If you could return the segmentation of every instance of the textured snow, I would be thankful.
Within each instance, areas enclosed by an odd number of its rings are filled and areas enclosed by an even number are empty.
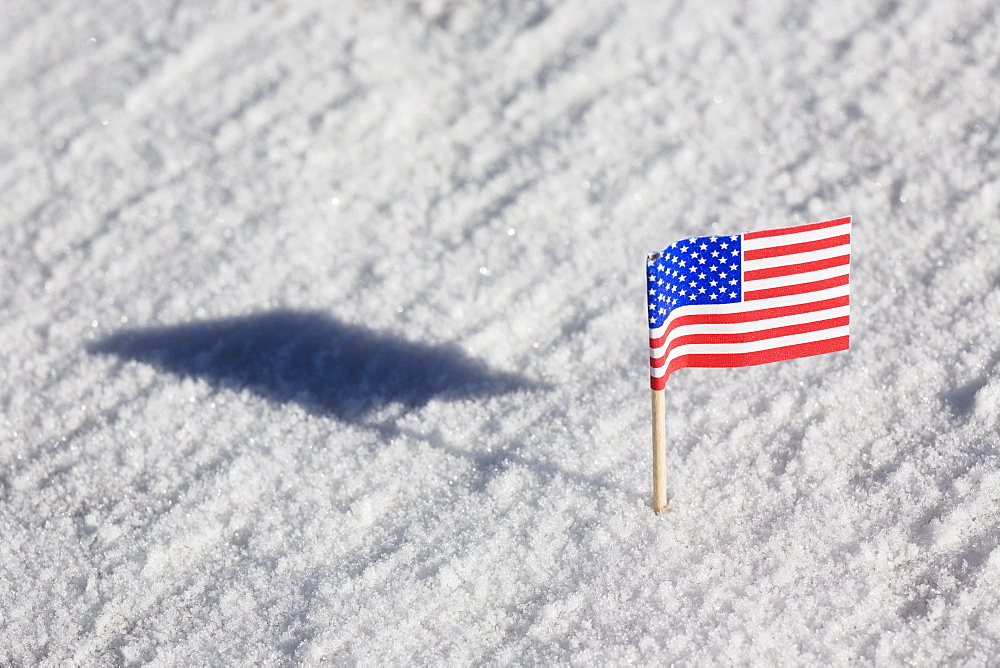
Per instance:
[[[996,2],[378,2],[7,2],[0,14],[0,664],[484,663],[995,663],[1000,656],[1000,29]],[[852,351],[751,369],[679,371],[667,387],[671,512],[652,514],[643,257],[676,239],[810,222],[853,215]]]

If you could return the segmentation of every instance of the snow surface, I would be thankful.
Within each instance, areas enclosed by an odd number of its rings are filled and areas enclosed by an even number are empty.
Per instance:
[[[997,663],[1000,643],[1000,7],[996,2],[537,2],[242,2],[5,0],[0,15],[0,663],[100,664],[449,663]],[[854,215],[852,351],[750,369],[683,370],[667,386],[671,512],[650,512],[650,460],[643,257],[676,239],[810,222]]]

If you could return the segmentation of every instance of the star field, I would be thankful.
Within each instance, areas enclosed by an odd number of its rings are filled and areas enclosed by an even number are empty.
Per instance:
[[[659,253],[651,254],[647,260],[647,294],[649,325],[651,329],[663,324],[673,309],[681,306],[695,304],[725,304],[738,302],[742,300],[741,241],[740,235],[689,238],[675,242]]]

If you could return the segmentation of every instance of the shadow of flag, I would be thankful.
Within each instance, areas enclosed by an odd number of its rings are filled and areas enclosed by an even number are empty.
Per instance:
[[[252,391],[274,402],[296,402],[312,412],[333,415],[342,420],[360,420],[371,411],[394,402],[410,407],[421,407],[433,398],[455,399],[490,396],[527,388],[530,383],[518,376],[490,370],[485,364],[466,355],[455,345],[427,345],[342,322],[318,312],[277,311],[247,316],[188,323],[167,327],[119,331],[88,346],[89,353],[115,355],[122,359],[140,361],[180,376],[203,378],[216,387]]]

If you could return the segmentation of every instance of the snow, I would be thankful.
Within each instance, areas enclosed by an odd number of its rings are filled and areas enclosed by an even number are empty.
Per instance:
[[[997,129],[1000,11],[995,3],[791,2],[218,3],[6,1],[0,13],[0,663],[98,664],[447,663],[992,663],[1000,656],[1000,136]],[[652,514],[643,257],[679,238],[783,226],[853,215],[852,351],[748,369],[680,371],[667,387],[670,513]]]

